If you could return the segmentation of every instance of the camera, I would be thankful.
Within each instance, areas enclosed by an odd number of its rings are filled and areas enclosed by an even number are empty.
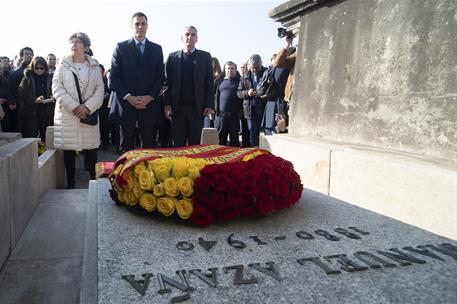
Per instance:
[[[288,37],[290,38],[294,37],[294,33],[293,35],[292,31],[288,31],[284,28],[281,27],[277,29],[278,33],[279,34],[277,34],[279,38]]]

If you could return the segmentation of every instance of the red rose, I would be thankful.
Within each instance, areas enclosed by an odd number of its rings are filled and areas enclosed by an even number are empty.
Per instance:
[[[200,175],[194,182],[194,193],[197,193],[204,194],[209,192],[211,184],[211,180],[207,177],[203,175]]]
[[[244,196],[255,196],[257,193],[257,189],[256,180],[249,180],[251,181],[247,181],[242,185],[241,194]]]
[[[246,178],[244,170],[244,166],[238,166],[236,167],[230,171],[230,175],[231,179],[232,180],[237,183],[242,183],[245,179]]]
[[[227,179],[226,175],[219,174],[214,176],[213,175],[213,179],[212,183],[215,189],[220,191],[224,191],[228,190],[227,187]]]
[[[245,197],[242,202],[239,209],[242,214],[249,217],[254,215],[256,212],[255,202],[255,198],[251,197]]]
[[[242,200],[241,195],[238,191],[234,190],[227,193],[227,199],[228,203],[231,207],[232,208],[240,208],[238,207],[242,204]]]
[[[226,204],[227,204],[226,199],[222,193],[218,191],[213,191],[210,197],[209,196],[208,206],[211,211],[214,211],[222,209]]]
[[[220,167],[224,165],[222,164],[214,164],[212,165],[208,165],[203,168],[202,173],[202,174],[207,175],[210,177],[212,177],[218,173],[219,173],[221,168]]]
[[[237,208],[233,208],[229,206],[226,206],[226,207],[220,210],[219,213],[219,219],[221,219],[224,221],[230,221],[234,219],[240,215],[239,211]]]
[[[265,194],[261,194],[260,196],[259,194],[258,209],[259,213],[263,215],[267,215],[272,212],[275,208],[275,203],[270,196],[270,195]]]
[[[195,210],[194,208],[192,215],[191,214],[191,219],[194,224],[202,227],[209,226],[212,222],[212,217],[211,215],[206,209],[202,208],[196,208]]]

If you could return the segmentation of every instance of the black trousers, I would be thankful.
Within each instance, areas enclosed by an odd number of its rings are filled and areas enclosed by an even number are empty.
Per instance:
[[[239,117],[238,113],[222,113],[216,118],[217,122],[216,123],[219,134],[219,145],[227,145],[227,135],[230,139],[230,146],[236,147],[240,147],[239,138],[239,134],[240,128]]]
[[[21,118],[22,123],[21,124],[21,132],[23,137],[26,138],[37,138],[38,134],[38,128],[37,117],[35,114],[34,116],[24,117]]]
[[[67,182],[68,186],[73,186],[74,188],[75,182],[75,158],[76,152],[73,150],[64,150],[64,162],[67,178]],[[97,160],[97,149],[93,149],[89,150],[83,150],[82,152],[87,162],[90,176],[91,179],[95,179],[95,167]]]
[[[156,148],[156,143],[153,132],[150,131],[154,128],[154,122],[148,117],[146,113],[137,113],[138,128],[141,140],[141,146],[144,148]],[[120,141],[121,151],[124,152],[134,149],[135,143],[135,133],[136,121],[131,120],[127,121],[121,121],[120,126]]]
[[[171,126],[172,135],[173,143],[174,147],[182,147],[188,145],[196,145],[200,144],[201,138],[201,134],[203,126],[203,117],[197,113],[195,106],[191,105],[180,106],[179,113],[173,114]]]
[[[243,115],[240,119],[241,130],[242,134],[242,146],[243,148],[250,147],[250,137],[248,125],[247,120]]]

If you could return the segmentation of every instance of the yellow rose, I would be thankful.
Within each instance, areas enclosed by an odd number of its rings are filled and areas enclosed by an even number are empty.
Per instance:
[[[155,178],[154,173],[148,170],[143,170],[145,171],[141,171],[138,178],[141,189],[148,190],[152,190],[155,183]]]
[[[160,197],[165,195],[165,191],[164,186],[161,182],[160,184],[154,185],[153,189],[153,193],[156,197]]]
[[[139,163],[135,165],[134,172],[135,176],[138,178],[141,172],[145,172],[143,171],[147,170],[146,167],[143,162],[139,162]]]
[[[193,181],[188,177],[181,177],[178,182],[178,186],[179,190],[183,196],[188,197],[192,196],[193,192]]]
[[[133,187],[133,194],[138,198],[139,198],[143,195],[145,191],[141,188],[140,184],[136,179]]]
[[[166,195],[171,196],[177,196],[179,193],[179,191],[176,179],[172,177],[165,179],[164,183],[163,184]]]
[[[166,216],[169,216],[173,214],[174,213],[177,200],[177,199],[173,197],[168,196],[166,197],[161,197],[157,199],[157,208],[159,212]]]
[[[166,165],[158,165],[154,170],[156,176],[158,180],[162,182],[166,179],[170,177],[170,168]]]
[[[155,158],[157,159],[147,161],[147,165],[149,170],[154,170],[159,166],[163,165],[167,166],[169,161],[167,158]]]
[[[201,158],[196,158],[198,159],[190,159],[189,162],[189,167],[196,167],[200,170],[204,168],[206,166],[206,162],[205,160]]]
[[[192,167],[189,167],[189,170],[188,177],[193,181],[199,177],[200,175],[200,169],[196,166]]]
[[[140,199],[140,206],[149,212],[153,212],[156,208],[156,200],[155,196],[147,192],[143,194]]]
[[[121,191],[117,193],[118,199],[120,202],[125,203],[126,203],[124,196],[124,192]]]
[[[127,192],[129,192],[133,190],[134,180],[134,172],[133,174],[132,170],[127,170],[122,174],[122,178],[124,179],[126,183],[124,187],[124,191]]]
[[[127,204],[131,206],[138,204],[138,199],[134,194],[133,192],[124,192],[124,194],[123,196],[126,203]]]
[[[176,202],[176,209],[178,214],[180,218],[185,219],[191,218],[190,217],[193,211],[193,207],[192,203],[190,199],[182,199]]]
[[[185,157],[181,157],[173,160],[172,172],[172,176],[178,179],[188,174],[188,166],[187,161]]]

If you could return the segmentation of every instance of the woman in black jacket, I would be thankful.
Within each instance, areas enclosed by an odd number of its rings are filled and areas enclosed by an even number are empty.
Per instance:
[[[19,87],[18,92],[20,101],[19,116],[22,121],[22,131],[23,137],[37,137],[39,133],[41,141],[45,142],[45,138],[46,128],[53,125],[55,101],[52,98],[52,74],[49,74],[48,66],[46,60],[42,57],[37,56],[32,61],[28,67],[24,71],[24,76]]]

